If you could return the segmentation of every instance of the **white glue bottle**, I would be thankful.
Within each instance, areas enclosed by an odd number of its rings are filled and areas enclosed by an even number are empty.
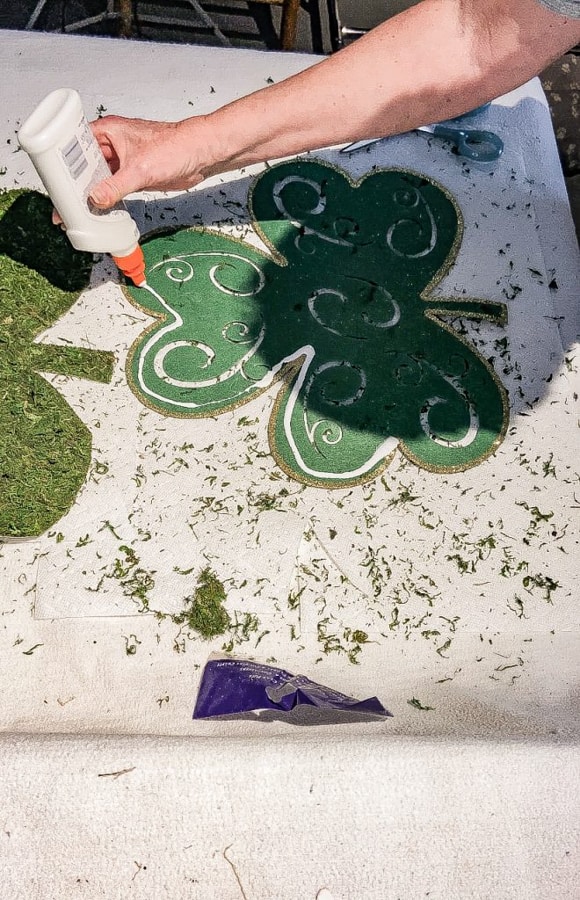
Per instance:
[[[97,183],[111,174],[107,163],[86,119],[78,92],[72,89],[64,88],[51,92],[36,108],[19,130],[18,137],[20,145],[29,155],[64,225],[68,238],[75,249],[96,253],[110,253],[121,271],[138,286],[145,286],[145,261],[139,242],[139,230],[122,203],[109,210],[99,210],[88,201],[90,192]]]

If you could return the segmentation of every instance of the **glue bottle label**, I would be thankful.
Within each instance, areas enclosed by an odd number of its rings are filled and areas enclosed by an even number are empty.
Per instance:
[[[110,171],[98,144],[84,115],[82,115],[72,137],[65,145],[60,148],[60,153],[71,177],[75,182],[76,189],[88,206],[93,215],[107,214],[114,217],[124,212],[124,205],[120,203],[107,210],[101,210],[93,206],[88,199],[91,190],[100,181],[110,176]]]

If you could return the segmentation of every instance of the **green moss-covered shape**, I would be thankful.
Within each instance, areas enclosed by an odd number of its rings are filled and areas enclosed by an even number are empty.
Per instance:
[[[43,533],[68,511],[85,479],[91,460],[91,434],[59,392],[41,376],[41,372],[74,376],[102,382],[111,381],[114,355],[100,350],[34,343],[35,339],[58,320],[73,304],[89,282],[92,263],[91,256],[73,249],[63,233],[51,223],[51,204],[47,197],[32,191],[9,191],[0,195],[0,536],[31,537]]]
[[[172,617],[175,623],[181,625],[187,625],[190,630],[194,631],[207,640],[225,633],[230,624],[231,620],[223,605],[226,599],[226,592],[222,583],[210,568],[206,567],[199,574],[196,587],[193,595],[186,599],[186,605],[183,612]]]

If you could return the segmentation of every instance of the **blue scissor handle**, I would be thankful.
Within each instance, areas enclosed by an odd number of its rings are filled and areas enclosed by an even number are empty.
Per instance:
[[[497,160],[502,154],[504,147],[503,141],[496,133],[485,130],[478,130],[453,128],[438,124],[433,126],[432,133],[437,136],[451,141],[456,147],[459,154],[469,159],[483,162]]]

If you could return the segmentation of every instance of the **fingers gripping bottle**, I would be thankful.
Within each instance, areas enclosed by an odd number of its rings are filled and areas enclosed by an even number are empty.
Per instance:
[[[96,253],[110,253],[121,271],[138,286],[146,285],[144,256],[139,243],[139,229],[121,202],[109,210],[99,210],[91,204],[88,198],[91,190],[97,183],[111,174],[106,161],[85,117],[78,91],[64,88],[53,91],[39,104],[19,130],[18,137],[20,145],[29,155],[65,227],[68,238],[75,249]]]

